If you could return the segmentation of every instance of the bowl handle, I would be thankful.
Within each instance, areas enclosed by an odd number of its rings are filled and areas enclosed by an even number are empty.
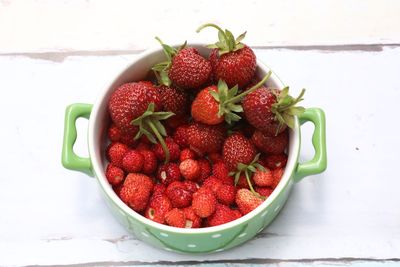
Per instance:
[[[89,119],[93,105],[89,104],[75,103],[77,104],[72,104],[67,107],[65,112],[64,135],[63,139],[62,156],[62,165],[66,168],[72,170],[80,171],[85,173],[93,177],[92,167],[90,158],[83,158],[76,155],[73,150],[74,145],[77,137],[76,124],[76,120],[81,117]]]
[[[325,114],[323,110],[318,108],[308,108],[303,114],[299,116],[300,123],[301,125],[309,121],[313,123],[315,127],[314,132],[312,137],[312,141],[315,152],[313,159],[307,162],[302,163],[298,163],[295,172],[294,176],[294,180],[297,182],[306,176],[317,174],[321,173],[326,170],[327,164],[326,141],[326,133]]]

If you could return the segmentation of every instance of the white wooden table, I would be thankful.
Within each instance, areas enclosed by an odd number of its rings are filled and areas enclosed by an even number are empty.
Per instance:
[[[400,67],[400,3],[392,1],[299,1],[294,4],[290,1],[270,2],[254,1],[249,4],[243,23],[230,13],[219,17],[208,1],[201,1],[195,6],[181,6],[177,1],[151,8],[156,20],[149,19],[146,12],[154,3],[102,2],[78,1],[70,2],[1,0],[0,5],[0,90],[2,94],[0,108],[1,127],[0,174],[0,266],[80,265],[103,266],[154,264],[163,265],[186,264],[242,266],[252,264],[288,266],[400,266],[400,176],[398,169],[400,143],[397,120],[400,91],[399,73]],[[324,174],[306,178],[296,185],[285,207],[275,221],[254,239],[238,248],[211,255],[182,255],[158,250],[143,243],[130,234],[113,218],[101,196],[95,180],[80,173],[65,170],[60,164],[64,109],[69,103],[80,102],[93,103],[99,91],[142,50],[154,42],[152,38],[156,34],[168,41],[177,42],[186,38],[195,41],[214,38],[216,34],[197,36],[192,33],[198,25],[207,21],[214,21],[239,31],[248,29],[248,43],[256,48],[256,55],[274,70],[293,91],[294,96],[303,87],[307,88],[304,106],[324,108],[327,118],[328,168]],[[311,140],[312,126],[304,125],[302,157],[305,161],[313,155]],[[87,122],[80,119],[77,123],[80,132],[75,149],[81,156],[87,156],[85,134]],[[241,4],[231,3],[229,9],[239,12]],[[223,7],[227,0],[212,6]],[[293,4],[296,11],[287,9]]]

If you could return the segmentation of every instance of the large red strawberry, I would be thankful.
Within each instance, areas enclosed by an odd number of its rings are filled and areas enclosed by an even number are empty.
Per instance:
[[[198,28],[197,33],[206,27],[215,27],[218,31],[219,42],[208,46],[210,48],[214,48],[210,55],[210,60],[213,70],[213,77],[215,81],[224,80],[228,85],[230,87],[237,85],[242,88],[249,83],[255,74],[256,66],[256,57],[252,49],[240,42],[244,39],[246,33],[241,34],[238,38],[235,39],[232,33],[228,30],[223,31],[220,27],[214,24],[206,24]]]
[[[161,97],[162,109],[165,111],[173,112],[176,116],[181,116],[186,114],[188,105],[188,94],[180,89],[170,86],[161,85],[159,88],[160,95]]]
[[[225,140],[223,147],[223,155],[224,161],[227,165],[230,170],[233,171],[237,169],[239,163],[246,164],[246,165],[252,162],[256,155],[256,150],[253,144],[245,137],[239,133],[234,133]]]
[[[154,71],[160,83],[169,86],[172,84],[184,89],[193,89],[201,87],[210,80],[212,71],[211,64],[209,61],[200,55],[197,49],[191,47],[185,48],[186,43],[178,49],[173,48],[163,43],[160,39],[156,37],[163,47],[167,60],[157,64],[152,68]]]
[[[286,129],[286,125],[293,129],[294,125],[294,115],[299,115],[304,112],[304,108],[295,106],[298,102],[302,100],[305,90],[303,89],[300,95],[295,99],[288,94],[289,87],[285,87],[282,91],[274,90],[265,87],[261,87],[246,95],[243,101],[243,106],[245,117],[250,124],[267,135],[274,136],[282,132]]]
[[[138,130],[138,127],[131,124],[132,121],[142,115],[147,110],[149,103],[154,103],[156,112],[161,109],[161,98],[157,88],[147,81],[142,81],[138,82],[126,83],[116,89],[111,96],[108,105],[109,112],[112,120],[119,129],[123,132],[130,132],[133,138]]]
[[[266,80],[270,77],[271,73],[270,71],[261,81],[248,90],[239,94],[237,85],[230,89],[229,89],[227,84],[223,80],[219,80],[217,86],[213,85],[206,87],[199,92],[192,103],[191,110],[192,117],[197,121],[210,125],[215,125],[225,121],[230,125],[233,121],[237,121],[242,118],[237,113],[244,111],[240,103],[245,95],[250,93],[264,84]]]
[[[288,132],[284,131],[276,136],[272,136],[265,134],[262,132],[258,130],[256,130],[253,134],[251,138],[252,141],[255,146],[260,150],[265,153],[270,154],[283,154],[288,145]]]
[[[220,124],[218,125],[208,125],[200,123],[194,122],[189,125],[186,132],[188,143],[191,149],[201,154],[216,152],[220,151],[223,144],[226,133],[226,130],[224,126]]]
[[[149,82],[145,81],[124,84],[112,93],[108,105],[110,115],[114,123],[120,128],[122,132],[135,139],[139,139],[144,134],[152,143],[157,143],[156,137],[164,149],[166,156],[166,162],[169,161],[169,153],[162,136],[166,136],[167,134],[165,129],[160,120],[166,120],[174,114],[170,112],[161,112],[157,111],[161,108],[161,98],[158,89]]]

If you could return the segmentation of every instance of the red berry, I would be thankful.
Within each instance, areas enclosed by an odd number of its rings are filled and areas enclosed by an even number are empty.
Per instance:
[[[191,205],[192,197],[192,192],[191,192],[187,189],[186,185],[179,181],[175,181],[168,185],[166,192],[167,197],[169,198],[174,208],[175,207],[182,208],[187,207]]]
[[[149,205],[146,210],[145,213],[145,217],[156,222],[163,224],[165,221],[165,217],[168,212],[172,209],[172,205],[168,197],[162,194],[158,194],[158,195],[154,197],[154,193],[153,196],[150,200]]]
[[[138,152],[140,152],[144,159],[142,171],[144,174],[148,174],[148,175],[152,174],[156,171],[157,165],[157,159],[153,151],[149,150],[141,150]]]
[[[120,192],[120,196],[121,200],[134,210],[139,212],[144,210],[146,207],[153,189],[153,183],[150,177],[143,174],[135,173],[131,173],[127,175],[122,188]]]
[[[161,107],[161,98],[157,88],[149,82],[138,82],[126,83],[117,88],[111,95],[108,105],[109,112],[112,120],[121,131],[123,133],[129,133],[130,137],[133,139],[139,128],[131,124],[132,121],[142,115],[147,110],[149,103],[154,103],[155,107],[155,111],[159,111]]]
[[[223,185],[222,181],[218,178],[214,176],[211,176],[205,179],[202,187],[210,189],[213,193],[216,193],[219,188]]]
[[[160,165],[157,172],[157,179],[162,183],[166,185],[170,184],[171,182],[178,181],[181,179],[181,175],[180,173],[179,166],[175,163],[168,163],[166,164]]]
[[[191,206],[183,209],[183,211],[185,215],[186,222],[185,224],[185,228],[199,228],[201,227],[202,219],[198,216],[196,214]]]
[[[252,177],[255,184],[261,187],[268,186],[272,186],[274,183],[274,179],[272,171],[268,170],[270,169],[267,169],[263,170],[257,170]]]
[[[116,143],[112,143],[108,146],[107,151],[107,157],[110,162],[115,166],[122,168],[122,162],[124,155],[128,152],[129,148],[124,144],[117,142]]]
[[[108,165],[106,171],[106,177],[108,181],[111,185],[118,185],[124,180],[125,174],[124,176],[124,171],[120,168],[115,166],[111,163],[109,164]]]
[[[230,171],[236,170],[239,163],[248,164],[252,162],[256,155],[256,150],[252,143],[245,137],[239,133],[235,133],[228,137],[225,141],[223,147],[223,153],[224,161],[227,165]]]
[[[248,182],[244,174],[241,174],[237,183],[237,187],[239,188],[250,189]],[[250,177],[250,181],[253,185],[254,183],[254,182],[252,178],[253,177]]]
[[[265,158],[264,163],[268,168],[272,169],[283,168],[286,166],[287,160],[287,155],[283,154],[277,154],[275,155],[270,155]]]
[[[286,149],[288,145],[288,133],[289,132],[285,131],[280,134],[276,136],[270,136],[261,132],[261,131],[256,130],[253,134],[251,139],[254,145],[260,150],[265,153],[270,154],[283,154]]]
[[[278,185],[284,173],[284,169],[282,168],[277,168],[272,171],[273,173],[274,180],[274,184],[271,186],[274,188]]]
[[[187,159],[194,159],[192,160],[196,159],[196,153],[190,149],[188,148],[184,148],[186,149],[181,150],[180,157],[180,161],[182,162],[186,160]]]
[[[246,189],[239,189],[237,192],[235,201],[238,207],[242,214],[246,214],[250,212],[259,206],[263,201],[262,199],[254,195],[250,190]]]
[[[181,88],[188,89],[192,89],[200,87],[209,81],[211,77],[211,65],[209,61],[200,55],[197,49],[193,48],[184,48],[177,53],[172,59],[172,64],[170,69],[168,75],[171,81],[176,85]]]
[[[153,190],[152,198],[156,197],[156,196],[165,194],[166,188],[167,187],[163,184],[155,184]]]
[[[236,194],[236,187],[232,185],[222,185],[217,189],[216,193],[216,197],[219,202],[226,205],[230,205],[234,203]]]
[[[216,152],[220,151],[223,144],[226,132],[225,128],[222,124],[216,125],[209,125],[194,122],[194,123],[190,124],[187,130],[187,139],[191,149],[201,154]]]
[[[239,219],[241,216],[242,218],[242,216],[241,212],[237,209],[233,209],[235,210],[232,210],[234,215],[236,219]]]
[[[205,188],[201,188],[197,192],[193,194],[192,206],[194,211],[199,217],[204,218],[205,218],[211,215],[215,210],[217,201],[213,193],[210,189]]]
[[[192,181],[186,180],[184,180],[183,183],[186,187],[187,190],[192,193],[196,192],[200,187],[198,184]]]
[[[181,126],[186,125],[187,125],[188,122],[190,118],[189,117],[186,113],[185,115],[176,115],[169,118],[165,121],[167,126],[171,129],[176,129]],[[169,132],[168,135],[171,135]]]
[[[145,150],[149,150],[151,149],[149,144],[145,142],[140,142],[135,148],[135,150],[140,151]]]
[[[121,135],[120,142],[132,148],[136,146],[138,141],[134,140],[135,132],[121,132]]]
[[[207,218],[207,226],[211,227],[227,223],[236,219],[237,219],[237,213],[235,212],[227,206],[219,203],[216,204],[215,212]]]
[[[123,169],[127,172],[130,173],[140,172],[142,169],[144,161],[144,157],[143,156],[139,151],[133,150],[129,150],[124,156],[122,162]]]
[[[199,178],[201,170],[200,167],[199,163],[195,160],[191,159],[186,159],[180,163],[179,168],[182,176],[187,179],[190,180],[197,180],[197,178]]]
[[[199,159],[198,162],[201,170],[200,172],[200,176],[198,180],[199,183],[203,182],[206,178],[210,176],[211,172],[211,166],[208,160],[203,158],[201,159]]]
[[[245,47],[241,49],[234,51],[229,52],[220,56],[218,53],[218,49],[213,49],[210,55],[210,61],[212,65],[213,71],[214,81],[223,80],[228,84],[229,88],[239,84],[239,87],[243,87],[249,83],[253,77],[255,73],[256,67],[256,57],[252,49],[245,45]]]
[[[210,91],[218,92],[218,86],[212,85],[201,90],[196,96],[192,103],[191,108],[191,114],[194,120],[205,124],[212,125],[221,124],[224,120],[224,116],[219,116],[219,102],[211,95]]]
[[[183,115],[187,113],[188,101],[188,97],[187,93],[177,88],[163,85],[162,84],[159,88],[163,110],[166,111],[172,112],[177,116]]]
[[[110,128],[108,130],[108,138],[109,138],[111,142],[116,142],[120,141],[121,136],[121,132],[119,128],[114,124],[111,124]]]
[[[256,186],[255,189],[255,191],[261,195],[261,196],[268,197],[272,194],[273,190],[271,187],[260,187]]]
[[[175,133],[173,134],[173,138],[174,142],[178,144],[181,149],[188,147],[187,132],[188,126],[186,125],[182,125],[178,127],[177,126]]]
[[[217,162],[216,164],[215,162],[212,168],[212,172],[213,176],[214,176],[220,179],[223,179],[229,175],[229,171],[227,165],[223,162]]]
[[[180,154],[180,150],[178,145],[174,142],[172,138],[167,137],[165,141],[165,142],[170,154],[170,161],[175,161],[179,159]],[[162,161],[166,160],[165,159],[165,154],[161,144],[157,143],[154,147],[154,152],[159,160]]]
[[[221,154],[219,153],[210,153],[208,156],[208,157],[213,164],[216,164],[218,162],[223,162],[223,158]]]
[[[184,228],[186,224],[185,214],[184,213],[181,209],[175,208],[166,213],[165,217],[165,221],[168,225],[181,228]]]

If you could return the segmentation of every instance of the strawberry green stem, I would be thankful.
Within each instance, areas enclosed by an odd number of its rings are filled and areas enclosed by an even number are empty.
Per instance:
[[[248,90],[247,90],[236,96],[228,100],[227,102],[237,102],[244,97],[254,91],[260,87],[268,80],[272,73],[270,70],[265,77],[259,82]]]
[[[221,29],[218,25],[211,23],[207,23],[205,24],[200,26],[196,31],[198,33],[203,29],[207,27],[212,27],[216,29],[223,35],[225,40],[227,41],[228,39],[224,31],[224,30]]]
[[[151,120],[147,120],[146,122],[156,136],[161,145],[163,150],[165,154],[165,163],[168,163],[170,158],[170,154],[165,142],[163,138]]]

